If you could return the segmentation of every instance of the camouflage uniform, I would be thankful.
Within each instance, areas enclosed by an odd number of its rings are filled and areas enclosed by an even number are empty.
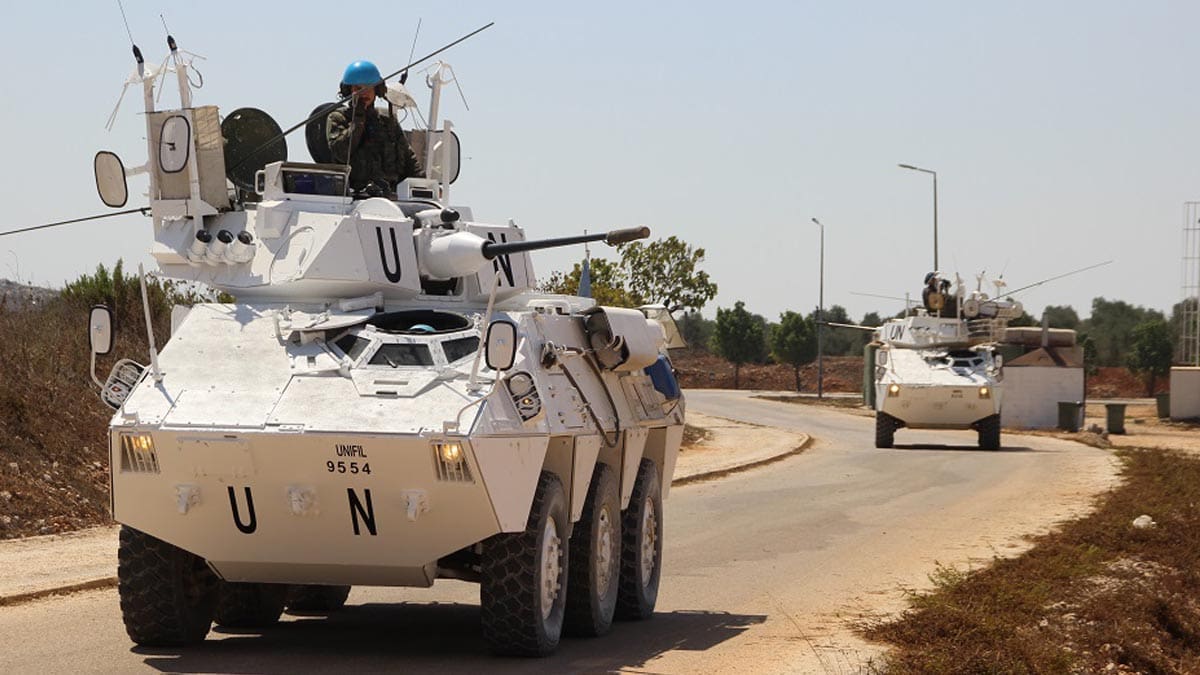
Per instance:
[[[349,180],[352,189],[361,190],[371,181],[384,190],[388,196],[394,196],[395,185],[406,178],[420,176],[422,172],[397,121],[389,115],[379,113],[374,106],[352,110],[348,105],[342,105],[329,114],[326,121],[326,133],[333,161],[344,164],[349,163],[351,170]]]

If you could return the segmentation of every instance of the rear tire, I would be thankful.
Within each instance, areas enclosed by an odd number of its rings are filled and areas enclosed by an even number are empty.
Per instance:
[[[996,414],[985,418],[979,422],[977,426],[978,436],[978,444],[981,449],[988,450],[999,450],[1001,447],[1001,432],[1000,415]]]
[[[481,565],[481,619],[484,637],[493,652],[504,655],[543,656],[552,653],[559,643],[564,620],[568,574],[567,546],[569,521],[564,489],[558,476],[544,471],[540,477],[526,528],[523,532],[497,534],[484,541]]]
[[[127,526],[121,526],[119,538],[118,561],[118,590],[123,621],[129,638],[140,646],[181,646],[202,642],[211,626],[217,602],[219,580],[200,557]]]
[[[351,589],[351,586],[331,585],[295,585],[290,588],[287,596],[286,605],[289,610],[304,612],[331,612],[341,609],[345,604]]]
[[[663,520],[661,489],[657,466],[651,459],[642,459],[629,505],[623,513],[621,528],[621,564],[616,611],[616,617],[623,620],[640,620],[650,618],[653,614],[659,588],[662,564]]]
[[[897,426],[894,417],[882,412],[876,412],[875,448],[892,448],[894,444],[894,437]]]
[[[564,628],[568,635],[593,637],[606,634],[611,628],[616,606],[621,552],[621,517],[617,483],[613,469],[603,464],[597,464],[580,520],[574,526],[570,543],[570,564]]]
[[[257,628],[269,626],[277,623],[283,610],[289,588],[287,584],[221,582],[219,592],[219,598],[215,615],[215,622],[223,627],[240,628]]]

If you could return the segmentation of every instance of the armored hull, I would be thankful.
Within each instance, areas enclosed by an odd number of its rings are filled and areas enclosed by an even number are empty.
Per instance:
[[[992,449],[999,448],[999,419],[1003,396],[1001,364],[992,345],[962,320],[917,315],[890,321],[878,330],[886,338],[877,350],[874,378],[876,413],[876,447],[891,447],[896,429],[973,429],[978,431],[980,447]]]
[[[499,309],[495,318],[516,320],[523,339],[511,373],[528,373],[535,387],[517,402],[505,381],[482,399],[469,383],[484,307],[454,313],[467,327],[432,333],[386,333],[367,323],[378,313],[367,311],[324,320],[339,327],[326,331],[299,307],[288,308],[292,323],[311,326],[304,334],[331,336],[302,345],[277,324],[280,305],[204,305],[191,308],[159,356],[163,381],[143,380],[114,417],[112,429],[113,509],[116,520],[202,557],[226,581],[317,584],[428,585],[441,573],[459,577],[463,572],[438,561],[495,534],[524,530],[540,469],[553,464],[563,467],[567,497],[576,521],[582,510],[592,467],[599,461],[613,465],[621,479],[622,508],[627,507],[640,459],[653,457],[670,477],[682,433],[683,406],[664,411],[663,398],[644,371],[620,374],[589,368],[581,355],[567,374],[542,370],[537,346],[548,342],[581,349],[587,343],[583,317]],[[403,353],[428,353],[411,365],[388,365],[382,352],[392,345],[405,345]],[[563,303],[564,298],[529,295],[509,304]],[[461,458],[446,463],[439,449],[456,446]],[[341,349],[357,350],[357,340],[368,341],[353,359]],[[393,323],[407,311],[385,312]]]

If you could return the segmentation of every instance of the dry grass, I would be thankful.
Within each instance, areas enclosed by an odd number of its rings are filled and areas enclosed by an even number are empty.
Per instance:
[[[1037,538],[1035,547],[1018,558],[996,560],[989,568],[969,573],[942,568],[934,575],[935,591],[914,597],[911,608],[900,619],[865,627],[865,636],[896,646],[877,671],[891,673],[1094,673],[1099,672],[1200,673],[1200,460],[1170,451],[1122,451],[1124,483],[1103,497],[1094,514],[1064,526],[1060,531]],[[1149,514],[1158,524],[1150,529],[1136,529],[1131,522],[1141,514]]]
[[[711,439],[712,435],[708,429],[685,423],[682,441],[682,447],[687,448]]]
[[[122,275],[119,264],[109,273],[85,276],[62,291],[32,300],[28,297],[0,297],[0,416],[0,539],[61,532],[109,522],[107,426],[113,411],[99,400],[89,376],[88,314],[91,305],[99,301],[111,305],[118,330],[110,356],[98,358],[97,375],[103,380],[117,358],[128,357],[144,362],[148,359],[142,305],[136,277]],[[160,346],[168,335],[171,303],[199,299],[197,293],[180,293],[167,284],[150,283],[151,305]]]

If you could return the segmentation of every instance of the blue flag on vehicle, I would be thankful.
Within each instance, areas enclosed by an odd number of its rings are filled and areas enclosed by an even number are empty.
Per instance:
[[[592,297],[591,280],[589,258],[585,258],[582,267],[578,291],[579,297]]]

